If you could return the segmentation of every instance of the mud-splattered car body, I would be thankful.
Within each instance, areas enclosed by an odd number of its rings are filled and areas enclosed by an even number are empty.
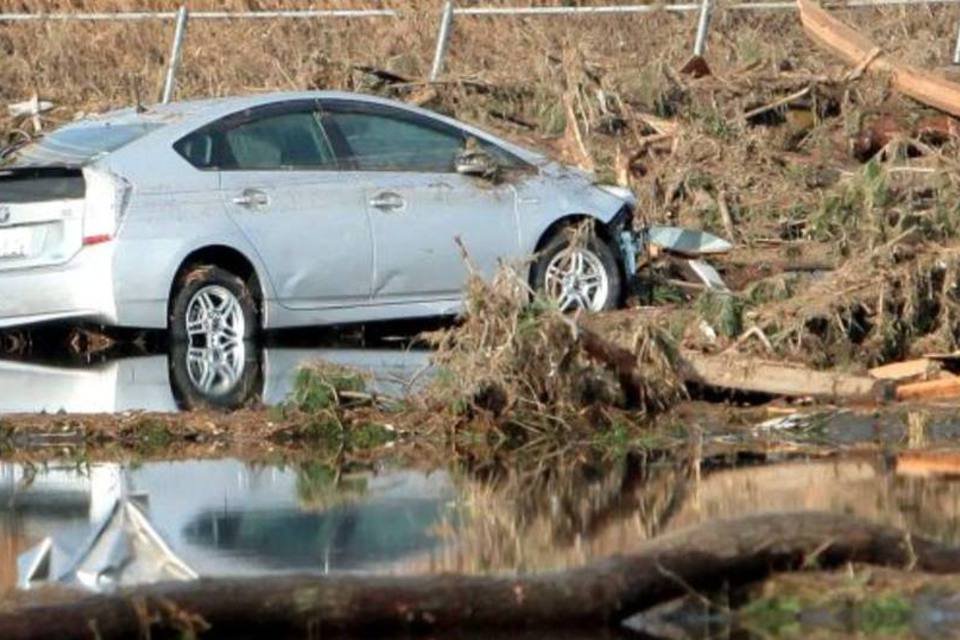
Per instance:
[[[466,270],[458,238],[479,270],[490,275],[500,260],[519,260],[536,252],[561,228],[578,220],[593,219],[615,248],[620,228],[628,222],[633,197],[626,190],[596,186],[588,176],[458,121],[393,101],[349,93],[309,92],[217,99],[118,111],[70,124],[7,156],[0,168],[0,328],[66,318],[125,327],[165,329],[170,321],[172,296],[185,267],[211,263],[243,279],[257,303],[257,323],[260,329],[450,314],[459,310]],[[478,145],[498,166],[496,180],[457,170],[449,158],[452,138]],[[382,148],[341,153],[351,119],[376,118]],[[218,150],[219,139],[241,129],[245,132],[227,160]],[[296,123],[307,123],[305,113],[316,121],[316,140],[306,141]],[[416,126],[431,133],[417,140]],[[330,114],[347,114],[334,125]]]

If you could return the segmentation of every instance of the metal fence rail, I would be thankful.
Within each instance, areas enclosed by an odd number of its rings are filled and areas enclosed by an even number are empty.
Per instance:
[[[676,2],[661,4],[632,4],[585,6],[521,6],[499,7],[454,7],[454,14],[466,16],[544,16],[599,15],[668,12],[692,12],[701,10],[701,2]],[[211,11],[190,11],[190,19],[201,20],[293,19],[402,17],[408,11],[393,9],[304,9],[300,10]],[[178,11],[156,12],[133,11],[129,12],[50,12],[16,12],[0,13],[0,22],[75,21],[108,21],[177,20]],[[889,6],[959,4],[960,0],[841,0],[823,2],[824,7],[837,9],[875,8]],[[721,5],[723,10],[738,11],[761,10],[790,10],[796,8],[796,3],[788,0],[774,1],[759,0],[755,2],[749,1]]]
[[[219,11],[199,11],[190,13],[191,19],[210,20],[280,19],[354,18],[381,17],[398,17],[400,12],[390,9],[378,9],[330,10]],[[0,22],[76,21],[132,21],[155,20],[176,20],[179,12],[106,12],[84,13],[61,12],[51,13],[0,13]]]
[[[718,8],[727,11],[779,11],[796,9],[796,4],[791,0],[769,0],[743,1],[714,7],[715,0],[704,0],[663,4],[630,4],[587,6],[555,6],[457,7],[453,0],[447,0],[443,5],[434,58],[429,79],[434,82],[441,76],[456,16],[494,17],[581,16],[700,12],[693,50],[695,55],[704,55],[711,15]],[[177,21],[163,91],[163,102],[171,101],[175,91],[177,70],[189,20],[243,20],[399,18],[410,12],[400,9],[326,9],[188,12],[185,6],[175,12],[25,13],[0,13],[0,23],[91,21],[143,21],[148,20]],[[826,0],[824,7],[836,9],[857,9],[899,6],[960,4],[960,0]],[[960,65],[960,27],[958,27],[953,62]]]

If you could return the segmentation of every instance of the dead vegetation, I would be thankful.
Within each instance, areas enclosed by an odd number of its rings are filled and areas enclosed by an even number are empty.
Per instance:
[[[674,338],[653,322],[637,324],[632,334],[632,348],[623,363],[607,351],[604,342],[580,324],[578,316],[565,314],[555,305],[534,294],[525,280],[523,266],[503,265],[489,283],[472,270],[467,284],[465,310],[457,327],[427,336],[437,349],[432,361],[440,372],[427,394],[427,401],[475,424],[485,423],[509,434],[518,430],[528,436],[590,430],[606,427],[619,419],[618,407],[642,416],[662,411],[685,397],[686,389],[677,372],[677,356]],[[590,228],[582,227],[573,234],[570,251],[588,241]]]

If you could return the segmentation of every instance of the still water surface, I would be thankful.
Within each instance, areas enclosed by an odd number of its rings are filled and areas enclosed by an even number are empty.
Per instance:
[[[410,467],[396,461],[344,468],[322,461],[289,464],[253,463],[230,459],[80,464],[68,461],[37,466],[0,461],[0,592],[17,585],[17,557],[49,536],[66,558],[76,553],[109,513],[120,493],[139,496],[151,521],[176,555],[202,576],[255,575],[295,571],[411,574],[528,572],[579,566],[595,558],[636,551],[649,537],[717,519],[765,512],[823,510],[853,514],[947,542],[960,543],[960,482],[950,469],[930,472],[877,454],[817,458],[753,453],[722,455],[693,463],[683,457],[644,453],[517,466],[516,462],[473,467],[460,463],[438,468]],[[276,404],[288,397],[300,366],[322,360],[367,371],[373,391],[399,397],[430,379],[429,351],[398,349],[249,347],[223,361],[184,350],[79,363],[0,359],[0,414],[38,411],[84,413],[187,410],[202,407],[235,408],[253,403]],[[900,421],[867,420],[842,414],[817,432],[834,442],[897,441],[904,437]],[[659,627],[645,626],[647,637],[754,637],[721,621],[690,617]],[[955,637],[957,615],[931,608],[904,637]],[[956,421],[946,421],[928,430],[940,442],[955,442],[960,435]],[[847,637],[847,631],[818,631],[821,637]],[[620,632],[599,631],[587,637],[622,637]]]
[[[846,459],[725,457],[709,460],[698,469],[681,460],[630,455],[614,460],[583,461],[567,467],[529,469],[509,468],[471,470],[461,466],[428,470],[384,464],[366,468],[340,469],[318,462],[293,465],[252,464],[232,459],[88,465],[52,464],[39,468],[0,462],[0,586],[6,590],[15,586],[17,555],[50,535],[66,555],[79,549],[95,524],[103,519],[122,490],[142,496],[149,517],[176,554],[203,576],[245,575],[295,571],[419,574],[451,571],[472,573],[525,572],[576,566],[601,556],[634,551],[653,535],[719,518],[766,512],[805,509],[849,513],[892,524],[945,541],[960,542],[960,483],[951,477],[899,471],[886,459],[870,456]],[[687,637],[702,637],[689,629]]]
[[[109,358],[85,363],[23,359],[0,359],[0,414],[48,412],[87,413],[112,413],[137,410],[159,412],[170,412],[203,408],[233,409],[254,403],[272,405],[284,401],[293,387],[297,372],[301,367],[320,362],[348,367],[367,373],[369,390],[388,396],[399,397],[425,383],[430,377],[429,351],[403,348],[316,348],[264,347],[243,343],[225,354],[196,349],[172,349],[167,353]]]

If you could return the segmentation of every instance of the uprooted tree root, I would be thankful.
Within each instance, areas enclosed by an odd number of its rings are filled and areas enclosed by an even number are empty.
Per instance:
[[[286,637],[357,635],[384,637],[455,630],[595,628],[618,624],[631,615],[691,593],[737,587],[763,580],[774,572],[835,567],[857,562],[945,574],[960,572],[960,549],[847,516],[822,513],[764,514],[707,524],[665,535],[647,543],[635,554],[596,561],[584,567],[560,572],[518,576],[283,576],[205,580],[144,586],[49,606],[28,603],[0,613],[0,636],[8,640],[75,637],[80,629],[91,629],[98,638],[123,638],[175,631],[203,638],[252,637],[260,633]]]

